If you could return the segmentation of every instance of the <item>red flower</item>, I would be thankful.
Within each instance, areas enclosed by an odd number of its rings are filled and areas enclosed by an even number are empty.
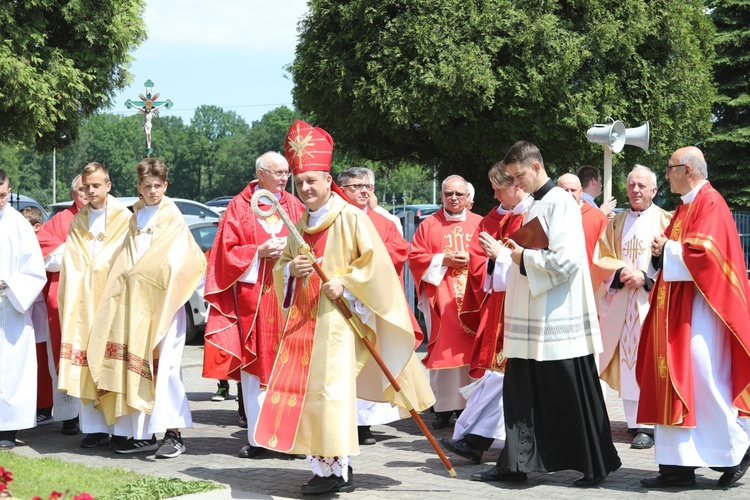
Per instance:
[[[74,499],[71,500],[96,500],[89,494],[84,492],[72,498]]]
[[[7,489],[7,487],[5,483],[0,483],[0,493],[2,493],[6,491]]]
[[[49,500],[58,499],[63,497],[63,493],[57,492],[58,491],[54,491],[50,494],[49,499]]]
[[[0,483],[4,483],[6,484],[12,482],[13,478],[12,476],[13,476],[12,472],[8,470],[6,470],[2,467],[0,467]]]

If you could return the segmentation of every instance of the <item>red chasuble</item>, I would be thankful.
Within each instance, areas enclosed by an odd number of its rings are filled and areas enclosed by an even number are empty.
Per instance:
[[[391,260],[398,275],[403,289],[404,285],[404,268],[409,255],[409,244],[392,221],[372,210],[367,210],[366,212],[389,253]],[[415,349],[422,343],[424,336],[420,326],[410,307],[409,312],[414,330],[415,338]]]
[[[582,220],[584,232],[587,258],[590,270],[593,266],[593,254],[597,243],[604,231],[609,221],[608,217],[599,209],[583,201],[581,206]]]
[[[250,202],[258,181],[253,181],[231,201],[222,217],[213,248],[209,255],[205,289],[205,300],[211,305],[206,327],[203,376],[207,378],[240,380],[240,369],[257,377],[264,388],[267,384],[278,348],[283,325],[283,317],[273,286],[273,267],[276,261],[269,259],[261,259],[256,284],[238,282],[239,278],[248,270],[255,259],[258,247],[274,235],[281,237],[288,235],[288,230],[276,213],[266,219],[253,214]],[[283,191],[279,203],[294,223],[299,219],[304,211],[304,205],[289,193]],[[271,207],[260,203],[261,208],[266,210]]]
[[[487,275],[487,258],[481,247],[478,236],[483,230],[498,240],[504,240],[521,226],[524,220],[524,215],[510,212],[502,215],[495,208],[481,221],[470,244],[470,260],[469,271],[462,309],[459,315],[459,320],[468,330],[476,335],[474,341],[471,357],[469,375],[474,378],[481,378],[486,370],[497,371],[503,369],[499,360],[503,342],[503,327],[505,292],[484,292],[484,285]]]
[[[696,416],[690,351],[692,308],[694,293],[701,293],[712,309],[723,320],[730,343],[731,360],[732,394],[733,403],[743,418],[750,415],[750,316],[748,312],[748,296],[750,292],[741,244],[733,218],[726,203],[719,193],[706,183],[691,203],[679,205],[664,234],[671,240],[681,242],[684,261],[694,281],[664,282],[661,272],[650,295],[650,308],[643,325],[637,361],[636,375],[640,388],[638,422],[683,427],[696,427]]]
[[[61,245],[65,243],[73,217],[78,213],[77,205],[73,204],[68,208],[60,212],[47,221],[38,232],[37,236],[44,258],[46,258]],[[50,341],[56,369],[58,367],[60,358],[61,334],[57,295],[59,284],[59,272],[47,272],[47,282],[42,292],[46,302],[49,324]]]
[[[480,216],[467,210],[466,221],[454,222],[446,220],[444,210],[440,210],[421,223],[412,241],[409,262],[419,295],[426,294],[429,303],[431,324],[427,355],[422,361],[428,369],[453,368],[469,364],[475,337],[460,324],[458,316],[462,306],[468,273],[468,268],[448,268],[440,285],[436,286],[422,280],[429,267],[434,256],[447,250],[460,251],[469,251],[471,241],[481,220]]]

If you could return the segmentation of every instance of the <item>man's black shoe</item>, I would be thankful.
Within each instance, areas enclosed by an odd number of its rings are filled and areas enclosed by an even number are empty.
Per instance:
[[[584,488],[597,486],[606,479],[607,475],[599,476],[591,477],[585,476],[573,482],[573,487],[580,487]]]
[[[505,470],[501,470],[494,466],[492,469],[481,473],[475,473],[470,476],[470,480],[485,482],[497,481],[510,482],[527,481],[527,473],[515,472]]]
[[[266,450],[265,448],[253,446],[249,444],[244,445],[237,455],[241,458],[254,458],[264,453]]]
[[[104,445],[109,443],[109,433],[89,433],[81,440],[80,445],[81,448],[93,448],[100,445]]]
[[[463,439],[457,440],[456,441],[445,438],[440,440],[444,448],[445,448],[453,453],[473,461],[474,463],[479,464],[483,454],[483,450],[476,448]]]
[[[349,466],[348,473],[348,480],[344,481],[343,477],[331,475],[327,477],[315,476],[309,481],[301,487],[301,494],[314,495],[339,492],[346,493],[354,491],[353,476],[353,470]]]
[[[643,479],[640,482],[643,487],[650,488],[667,488],[672,487],[687,488],[691,488],[695,486],[695,477],[670,474],[661,474],[655,477]]]
[[[652,436],[648,434],[643,432],[639,432],[633,440],[631,444],[631,448],[636,449],[651,449],[654,445],[654,440]]]
[[[371,431],[369,426],[358,426],[358,441],[360,445],[372,445],[376,444],[376,440]]]
[[[67,435],[77,435],[79,431],[79,417],[74,417],[76,418],[65,420],[63,421],[62,430],[61,429],[62,434]]]
[[[728,486],[734,483],[743,477],[747,470],[750,465],[750,450],[749,448],[740,463],[734,471],[728,472],[724,472],[718,481],[718,485],[724,487]]]
[[[443,429],[449,426],[450,422],[453,413],[451,410],[446,412],[435,412],[436,417],[432,424],[433,428],[438,430]]]

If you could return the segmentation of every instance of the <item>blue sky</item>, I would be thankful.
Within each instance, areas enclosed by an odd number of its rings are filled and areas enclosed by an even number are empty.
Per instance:
[[[236,112],[250,124],[281,104],[292,106],[292,80],[283,68],[293,61],[297,37],[297,23],[307,9],[305,0],[147,0],[145,15],[149,38],[134,53],[130,71],[134,76],[131,85],[114,98],[115,106],[106,111],[126,115],[134,113],[123,106],[127,99],[137,100],[139,93],[145,92],[144,82],[149,79],[154,83],[153,93],[160,93],[160,99],[170,99],[175,103],[171,109],[162,111],[165,115],[178,116],[187,124],[198,106],[205,104],[215,105]]]

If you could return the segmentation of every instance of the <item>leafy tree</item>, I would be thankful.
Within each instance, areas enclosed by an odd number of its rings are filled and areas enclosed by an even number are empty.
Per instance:
[[[538,144],[553,175],[577,169],[582,163],[602,164],[602,146],[588,143],[584,131],[610,115],[633,127],[649,120],[653,133],[650,155],[629,146],[615,161],[620,165],[664,163],[674,147],[703,139],[709,132],[714,88],[710,72],[713,55],[713,27],[700,0],[569,0],[381,0],[376,6],[366,0],[311,0],[309,14],[300,23],[300,40],[292,67],[295,106],[332,134],[337,144],[358,156],[397,163],[407,159],[438,168],[438,179],[459,171],[477,186],[486,185],[487,166],[500,159],[514,142],[523,138]]]
[[[145,0],[45,0],[23,1],[13,0],[0,3],[0,119],[0,142],[18,142],[47,151],[75,140],[81,123],[98,109],[108,106],[114,94],[125,86],[130,76],[126,70],[131,58],[130,53],[146,39],[145,25],[142,16]]]
[[[214,177],[217,167],[217,154],[223,140],[232,135],[246,133],[248,129],[247,123],[236,113],[232,111],[226,111],[217,106],[209,105],[202,105],[197,108],[190,124],[190,140],[196,160],[201,169],[201,176],[200,183],[202,196],[206,199],[214,197],[218,191],[214,186]]]
[[[713,185],[721,191],[732,209],[750,210],[750,165],[747,159],[750,155],[750,58],[748,54],[750,50],[750,5],[748,1],[735,0],[715,1],[709,2],[711,16],[717,28],[716,39],[717,58],[714,67],[714,74],[717,81],[719,94],[714,104],[714,135],[706,141],[705,153],[708,161],[710,178]]]

